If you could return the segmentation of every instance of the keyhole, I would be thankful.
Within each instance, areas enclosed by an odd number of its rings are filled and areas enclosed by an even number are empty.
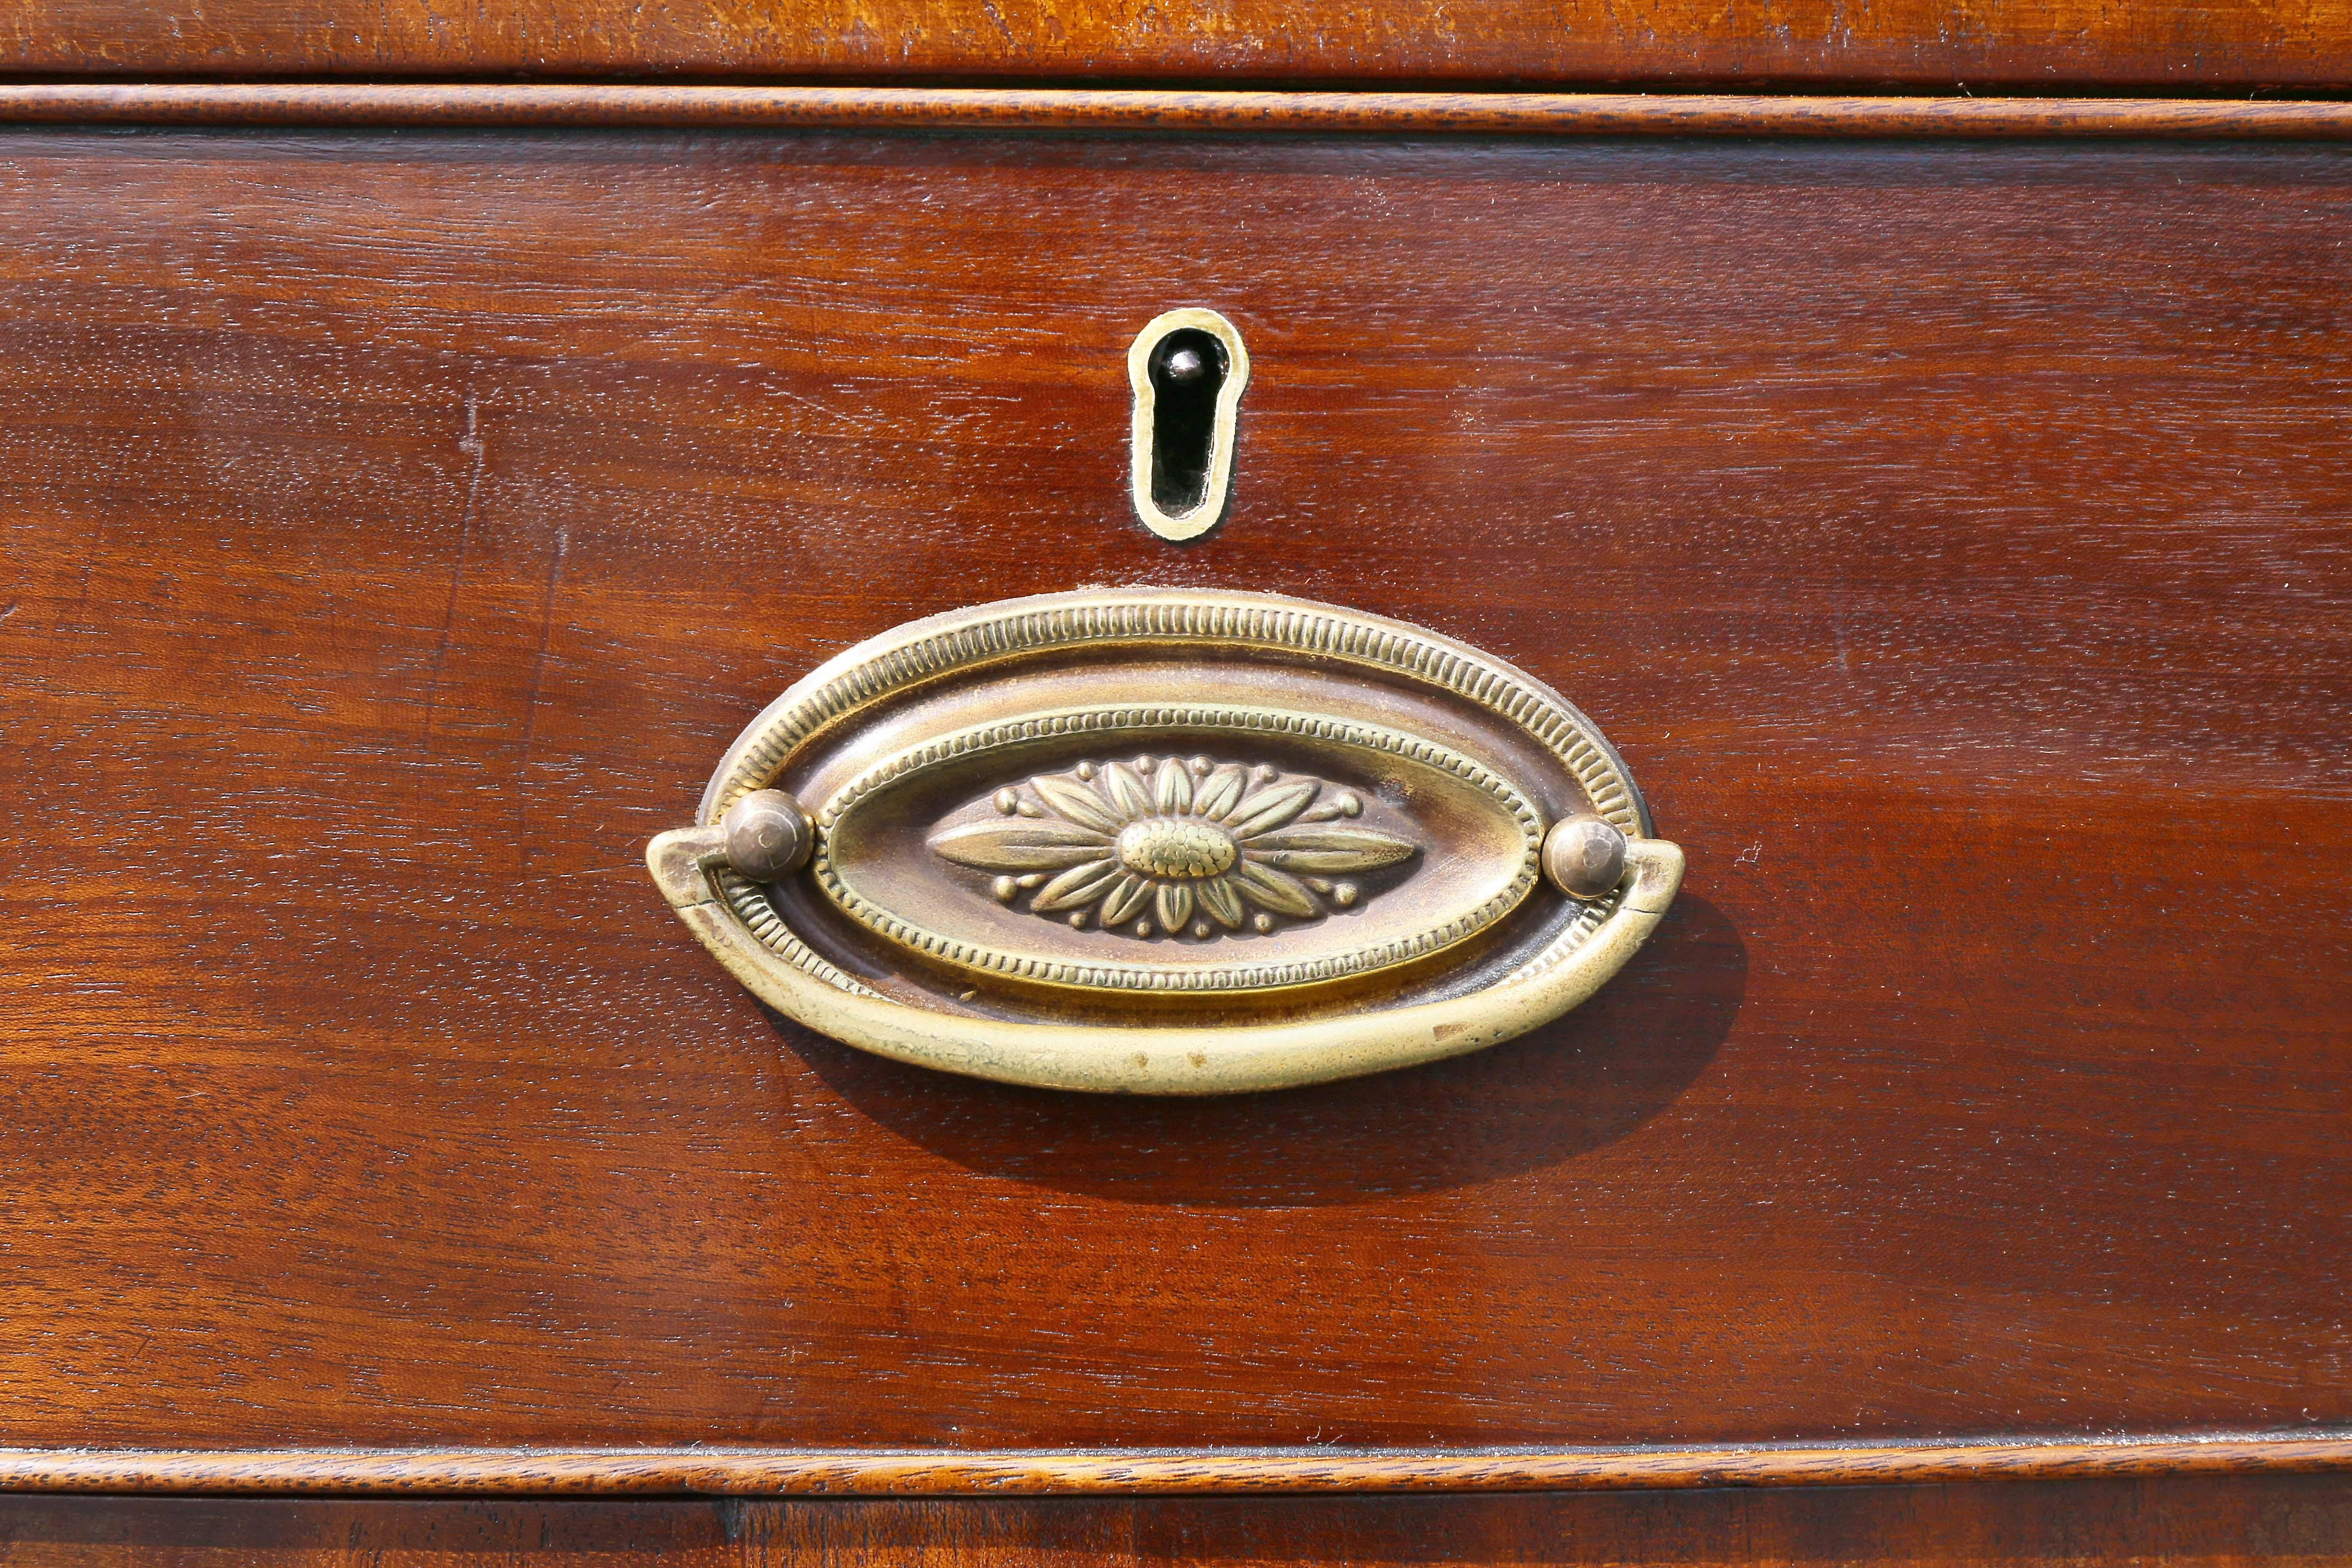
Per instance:
[[[1249,360],[1238,332],[1225,318],[1213,310],[1194,308],[1169,311],[1147,325],[1129,352],[1129,373],[1135,397],[1132,441],[1132,487],[1137,513],[1153,532],[1172,542],[1194,538],[1214,526],[1224,510],[1233,470],[1239,398],[1249,378]]]
[[[1153,353],[1150,372],[1156,393],[1153,426],[1151,489],[1154,501],[1166,513],[1178,516],[1196,510],[1206,499],[1213,450],[1217,399],[1227,372],[1223,348],[1206,331],[1184,329],[1170,334]]]

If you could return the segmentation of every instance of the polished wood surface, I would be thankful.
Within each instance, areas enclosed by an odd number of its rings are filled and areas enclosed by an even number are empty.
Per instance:
[[[1874,97],[1467,92],[1381,92],[604,84],[107,83],[0,83],[0,121],[282,126],[858,128],[1474,135],[1733,135],[1990,138],[2063,137],[2338,141],[2352,138],[2352,103],[2327,100],[2245,101],[2193,99]]]
[[[2208,1568],[2340,1563],[2352,1554],[2352,1478],[2328,1477],[2220,1482],[2195,1477],[2126,1482],[1406,1499],[1157,1499],[1041,1501],[297,1501],[0,1498],[0,1568],[201,1568],[234,1563],[243,1568],[436,1568],[461,1564],[596,1563],[602,1568],[744,1568],[791,1563],[1119,1568],[1175,1563],[1240,1567],[1316,1563],[1617,1564],[1811,1568],[1854,1563],[2111,1568],[2159,1563]]]
[[[919,1447],[1693,1443],[2331,1431],[2352,1424],[2342,1232],[2352,1200],[2352,963],[2342,732],[2352,675],[2350,163],[2328,148],[1157,140],[711,134],[15,132],[0,140],[1,716],[11,813],[0,1087],[0,1441],[19,1446],[771,1444]],[[674,923],[638,860],[756,708],[833,650],[906,618],[996,595],[1129,581],[1246,586],[1338,600],[1454,633],[1553,680],[1616,739],[1692,866],[1673,921],[1599,1000],[1536,1037],[1432,1069],[1271,1098],[1151,1104],[997,1089],[863,1058],[765,1016]],[[1230,521],[1192,548],[1151,540],[1127,510],[1123,350],[1141,322],[1180,302],[1232,316],[1254,355]]]
[[[1898,1484],[1927,1481],[2315,1474],[2352,1470],[2352,1436],[2303,1433],[2161,1440],[1835,1444],[1581,1448],[1446,1448],[1239,1447],[1026,1450],[810,1448],[702,1444],[673,1447],[211,1448],[0,1449],[0,1489],[48,1491],[370,1495],[805,1494],[824,1496],[1486,1492]]]
[[[1632,8],[1598,0],[1490,0],[1468,8],[1433,0],[1000,0],[972,8],[920,0],[718,0],[643,6],[600,0],[525,0],[498,6],[456,7],[421,0],[17,0],[8,13],[1,69],[107,75],[582,75],[978,77],[1358,81],[1874,85],[2049,89],[2074,84],[2179,89],[2352,83],[2352,34],[2341,0],[1883,0],[1865,8],[1823,0],[1727,8],[1710,0],[1668,0]]]

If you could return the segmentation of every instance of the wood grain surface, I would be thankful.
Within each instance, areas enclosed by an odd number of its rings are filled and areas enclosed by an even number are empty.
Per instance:
[[[724,1444],[920,1447],[1582,1445],[2337,1432],[2352,1423],[2343,1233],[2352,1201],[2352,966],[2344,715],[2352,689],[2352,162],[2329,148],[1181,140],[706,133],[90,133],[17,130],[0,139],[0,772],[13,803],[0,869],[0,1442],[26,1447]],[[911,616],[1014,593],[1135,581],[1245,586],[1337,600],[1460,635],[1554,681],[1619,743],[1693,868],[1672,921],[1595,1004],[1532,1038],[1442,1067],[1310,1091],[1214,1103],[1131,1103],[987,1087],[859,1057],[762,1015],[669,917],[638,861],[760,704],[833,650]],[[1143,321],[1185,302],[1231,316],[1253,353],[1230,520],[1192,548],[1151,540],[1126,509],[1124,347]]]
[[[2065,137],[2337,141],[2352,138],[2352,103],[2323,100],[2244,101],[2195,99],[1882,97],[1465,92],[1382,92],[513,83],[0,83],[0,122],[386,127],[704,127],[734,129],[883,128],[1283,133],[1294,132],[1472,135],[1732,135],[1991,138]]]
[[[756,1568],[789,1563],[1116,1568],[1177,1563],[1237,1568],[1326,1563],[1488,1564],[1787,1565],[1899,1563],[1927,1568],[1992,1563],[2102,1568],[2159,1563],[2210,1568],[2336,1563],[2352,1553],[2352,1479],[2335,1476],[2222,1482],[2194,1477],[2150,1481],[1428,1499],[1225,1499],[1027,1501],[297,1501],[0,1498],[0,1568],[454,1568],[461,1563],[593,1563],[617,1568]]]
[[[410,1448],[0,1449],[0,1490],[364,1495],[663,1495],[967,1496],[1106,1494],[1459,1492],[1876,1485],[1958,1480],[2035,1480],[2192,1475],[2253,1476],[2352,1471],[2352,1434],[2205,1435],[2192,1439],[1744,1446],[1438,1449],[1233,1447],[1192,1449],[915,1450],[712,1445],[557,1449],[538,1447]]]
[[[1885,84],[2050,89],[2074,83],[2185,89],[2352,84],[2352,16],[2343,0],[2142,0],[2122,6],[2094,0],[1800,0],[1728,7],[1705,0],[1660,0],[1637,7],[1594,0],[1485,0],[1474,6],[1399,0],[995,0],[975,7],[929,0],[688,0],[658,5],[553,0],[463,8],[421,0],[16,0],[0,32],[0,67],[36,73],[320,76],[625,75],[1092,79],[1429,83]]]

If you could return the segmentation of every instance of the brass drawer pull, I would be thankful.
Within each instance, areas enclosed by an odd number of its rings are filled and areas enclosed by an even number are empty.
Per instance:
[[[1463,645],[1397,622],[1275,595],[1137,588],[1007,601],[915,622],[849,650],[793,686],[739,737],[709,782],[694,827],[660,834],[647,850],[656,881],[695,934],[759,997],[816,1030],[898,1059],[1009,1082],[1090,1090],[1205,1094],[1283,1087],[1376,1071],[1470,1051],[1538,1026],[1591,995],[1654,930],[1681,880],[1681,850],[1654,837],[1625,767],[1591,721],[1528,676]]]

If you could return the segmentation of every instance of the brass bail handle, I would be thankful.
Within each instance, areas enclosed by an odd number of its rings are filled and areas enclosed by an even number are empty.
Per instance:
[[[1625,765],[1591,721],[1526,673],[1438,634],[1348,609],[1265,595],[1130,588],[1006,601],[919,621],[853,648],[797,683],[749,726],[713,773],[698,825],[659,835],[647,850],[654,879],[687,926],[755,995],[805,1025],[858,1047],[927,1067],[1044,1088],[1202,1095],[1281,1088],[1383,1070],[1480,1048],[1537,1027],[1592,994],[1654,931],[1681,882],[1682,850],[1654,835]]]

